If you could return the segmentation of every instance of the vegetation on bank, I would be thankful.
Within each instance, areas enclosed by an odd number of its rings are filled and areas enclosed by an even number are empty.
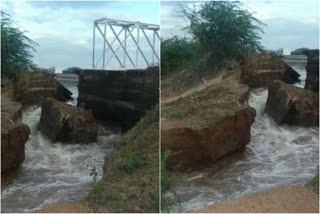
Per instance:
[[[170,154],[170,150],[167,150],[161,153],[161,161],[160,165],[161,169],[161,212],[170,212],[173,206],[179,206],[180,204],[179,199],[175,191],[175,188],[179,181],[179,177],[178,176],[177,171],[168,171],[166,166],[167,164],[167,160]]]
[[[162,41],[161,42],[161,73],[162,75],[166,75],[176,71],[180,71],[184,66],[186,64],[193,64],[197,63],[196,60],[201,56],[201,52],[199,43],[193,40],[187,38],[179,37],[175,36],[175,37]]]
[[[254,17],[252,13],[248,11],[243,3],[232,1],[210,1],[202,4],[194,9],[181,5],[181,15],[188,21],[189,25],[183,29],[188,33],[186,38],[180,37],[175,37],[161,41],[161,78],[162,96],[163,98],[175,96],[181,93],[221,74],[227,71],[233,71],[231,72],[241,71],[240,65],[246,63],[257,50],[263,50],[260,40],[260,36],[263,32],[262,27],[266,25]]]
[[[25,31],[21,31],[16,26],[15,28],[13,19],[10,15],[2,11],[1,12],[1,76],[3,80],[7,78],[17,80],[21,74],[31,68],[34,68],[35,66],[32,61],[32,54],[35,50],[36,43],[25,35]]]
[[[307,53],[311,50],[307,48],[299,48],[291,52],[291,55],[307,55]]]
[[[126,132],[122,138],[116,145],[111,155],[106,159],[104,167],[104,176],[94,187],[87,198],[90,210],[94,212],[159,212],[159,106],[155,106],[153,110],[147,113],[133,128]]]
[[[194,71],[201,71],[206,70],[209,72],[215,72],[227,64],[228,61],[233,60],[240,62],[246,61],[255,51],[263,49],[260,40],[260,34],[263,33],[262,26],[266,25],[254,17],[252,13],[242,7],[243,3],[232,1],[210,1],[201,5],[199,9],[192,9],[185,7],[182,10],[182,15],[191,23],[185,28],[192,38],[182,38],[174,37],[161,42],[161,64],[162,74],[165,75],[177,71],[182,71],[186,64],[194,64],[191,68]]]

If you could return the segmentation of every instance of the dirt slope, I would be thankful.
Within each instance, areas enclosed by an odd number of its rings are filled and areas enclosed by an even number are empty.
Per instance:
[[[269,190],[268,191],[245,197],[240,198],[235,200],[227,201],[214,205],[210,205],[200,209],[192,212],[203,213],[319,213],[319,202],[315,194],[309,188],[303,187],[290,187],[284,186]]]

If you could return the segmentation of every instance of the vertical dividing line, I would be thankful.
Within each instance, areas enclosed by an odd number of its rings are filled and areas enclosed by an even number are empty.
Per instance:
[[[103,34],[104,38],[103,53],[103,70],[105,67],[105,53],[106,41],[104,40],[108,39],[106,37],[106,21],[104,24],[104,36]]]
[[[95,24],[94,22],[93,31],[93,47],[92,62],[92,66],[94,70],[95,68]]]
[[[158,41],[159,49],[159,87],[159,213],[161,213],[162,204],[161,203],[161,62],[161,40],[160,38],[156,41]],[[159,9],[160,7],[159,16],[160,23],[159,28],[159,32],[161,28],[161,15],[160,17],[161,11],[161,1],[159,1]],[[154,45],[155,43],[155,34],[158,32],[154,31]],[[158,37],[158,34],[157,35]]]

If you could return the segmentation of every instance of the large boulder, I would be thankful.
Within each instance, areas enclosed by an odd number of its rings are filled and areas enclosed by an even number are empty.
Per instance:
[[[79,92],[78,101],[78,106],[85,106],[85,108],[92,109],[93,114],[97,119],[102,120],[120,127],[124,130],[131,128],[144,114],[159,102],[159,67],[150,67],[146,69],[116,70],[80,70],[75,72],[79,75],[79,81],[78,88]]]
[[[44,71],[35,71],[31,72],[25,72],[18,81],[16,85],[16,99],[24,105],[32,105],[41,104],[42,101],[49,97],[54,98],[61,101],[66,101],[71,99],[72,92],[71,92],[66,88],[52,76],[48,73]]]
[[[273,53],[257,53],[246,63],[242,67],[241,78],[241,82],[247,85],[252,88],[263,87],[268,87],[270,83],[274,80],[281,80],[288,83],[293,83],[299,81],[300,75],[281,59]]]
[[[290,85],[285,83],[281,81],[275,81],[268,87],[268,97],[266,105],[266,112],[279,124],[285,123],[285,124],[301,126],[318,126],[319,120],[319,99],[318,94],[308,90]]]
[[[70,105],[63,102],[58,101],[52,98],[47,98],[42,104],[42,108],[39,127],[42,133],[54,142],[58,141],[68,143],[86,143],[95,142],[97,138],[98,130],[98,126],[94,119],[92,114],[90,110],[85,110],[81,108]]]
[[[319,50],[312,50],[308,52],[307,51],[308,59],[306,69],[307,74],[306,79],[305,85],[305,89],[309,89],[315,92],[319,92]]]
[[[214,162],[245,147],[250,140],[250,128],[254,120],[256,113],[254,109],[247,105],[249,90],[248,86],[229,80],[224,80],[222,82],[209,87],[199,92],[194,93],[178,100],[162,105],[161,138],[161,147],[162,151],[171,150],[168,160],[168,167],[173,168],[179,166],[184,170],[201,168],[206,164]]]
[[[20,103],[12,101],[12,100],[2,95],[1,100],[1,172],[2,172],[19,167],[20,163],[25,159],[25,144],[29,137],[30,131],[29,127],[21,123],[22,107]]]

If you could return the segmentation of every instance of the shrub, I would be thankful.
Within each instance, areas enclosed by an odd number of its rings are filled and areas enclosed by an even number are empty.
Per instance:
[[[179,199],[174,189],[178,182],[177,176],[176,174],[175,176],[173,172],[168,172],[166,168],[167,161],[170,154],[170,150],[165,150],[161,155],[161,166],[160,164],[161,170],[161,211],[164,212],[170,212],[170,208],[175,205],[179,204]]]
[[[177,71],[181,71],[184,67],[192,61],[195,60],[200,53],[200,47],[198,43],[193,40],[192,40],[185,38],[180,38],[176,36],[175,37],[162,41],[161,42],[161,75],[166,75],[173,72]]]
[[[25,35],[25,32],[20,31],[19,29],[13,26],[13,21],[11,16],[5,12],[1,11],[1,77],[10,79],[17,80],[21,73],[26,71],[30,68],[34,68],[34,64],[32,62],[32,52],[35,51],[34,47],[38,44],[36,43]]]
[[[239,61],[244,61],[254,52],[263,48],[260,42],[260,33],[264,33],[260,26],[266,25],[257,19],[248,11],[240,7],[242,3],[234,1],[210,1],[201,5],[199,9],[188,10],[187,8],[183,8],[182,11],[183,15],[190,21],[190,25],[186,28],[196,41],[200,43],[202,48],[208,52],[210,56],[209,62],[218,67],[223,66],[227,60],[235,59]]]

